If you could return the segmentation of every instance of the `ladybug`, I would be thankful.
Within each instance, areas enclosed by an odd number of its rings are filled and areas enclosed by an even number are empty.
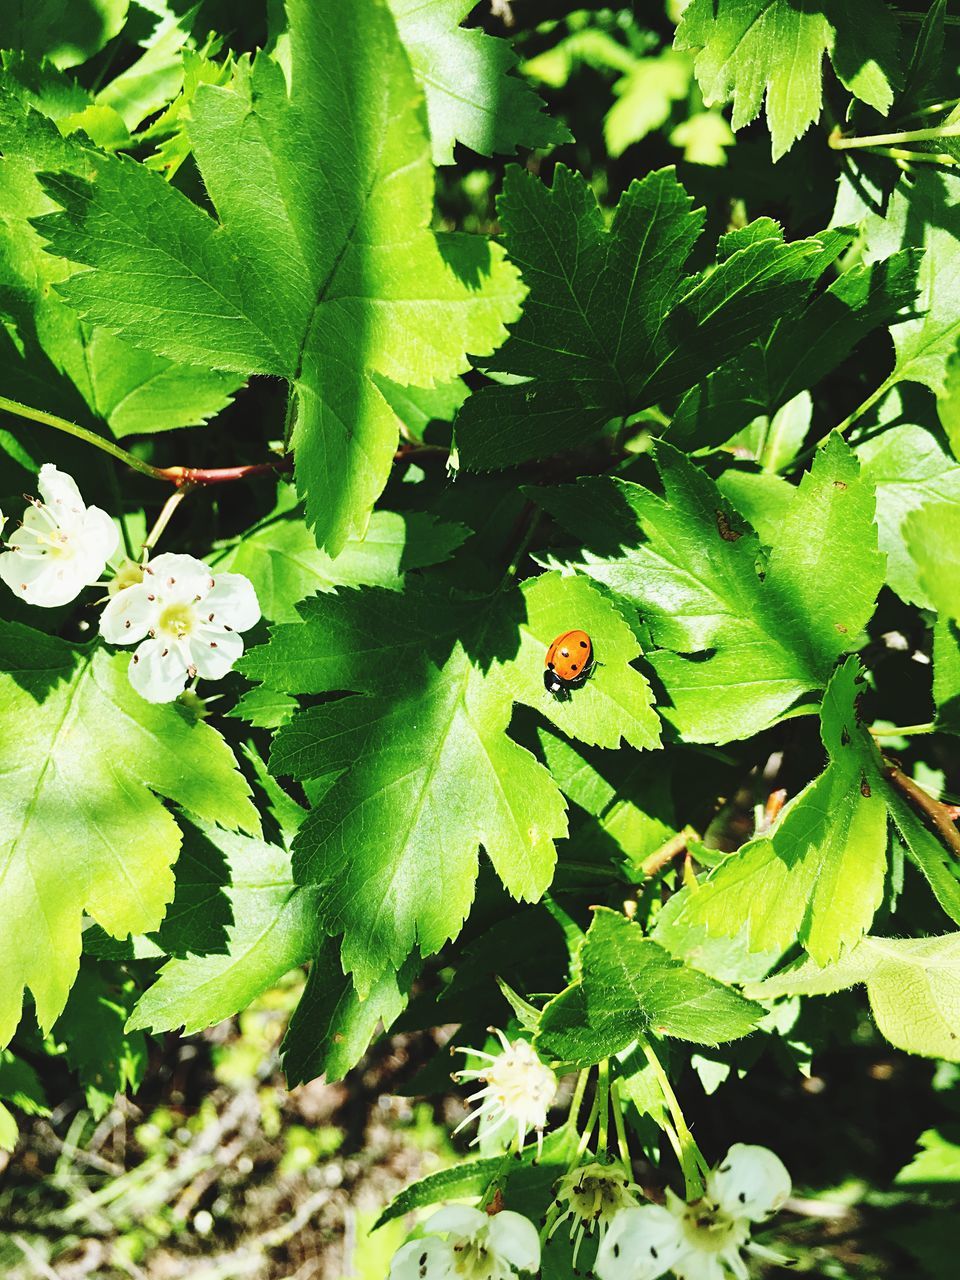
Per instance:
[[[544,682],[546,690],[560,700],[568,696],[571,690],[584,684],[592,672],[594,665],[592,641],[587,633],[581,630],[570,630],[557,637],[548,648],[545,659]]]

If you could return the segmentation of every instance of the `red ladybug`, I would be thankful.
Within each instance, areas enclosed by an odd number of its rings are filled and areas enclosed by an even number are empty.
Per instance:
[[[544,684],[547,691],[561,700],[569,696],[571,690],[584,684],[591,674],[594,664],[592,641],[587,633],[581,630],[570,630],[557,637],[548,648],[545,659]]]

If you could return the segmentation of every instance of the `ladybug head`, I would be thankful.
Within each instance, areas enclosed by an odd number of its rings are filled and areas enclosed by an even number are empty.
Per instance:
[[[565,690],[565,686],[562,680],[558,677],[554,671],[548,668],[544,672],[544,684],[547,691],[555,696],[562,696]]]

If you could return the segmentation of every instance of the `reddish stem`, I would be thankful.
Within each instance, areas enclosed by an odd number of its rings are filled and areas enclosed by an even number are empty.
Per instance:
[[[170,481],[178,488],[186,484],[204,486],[234,481],[251,476],[290,470],[292,466],[292,456],[288,455],[271,462],[220,468],[199,468],[176,466],[155,469],[156,478]]]

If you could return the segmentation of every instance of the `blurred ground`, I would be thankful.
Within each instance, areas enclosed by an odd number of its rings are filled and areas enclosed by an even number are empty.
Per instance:
[[[387,1038],[343,1083],[284,1088],[277,1050],[303,978],[293,975],[240,1016],[199,1036],[176,1038],[155,1047],[142,1090],[95,1120],[77,1092],[47,1119],[34,1119],[0,1175],[0,1275],[5,1280],[332,1280],[383,1280],[407,1226],[399,1221],[370,1233],[379,1212],[403,1186],[457,1158],[447,1134],[464,1112],[453,1090],[434,1107],[401,1094],[421,1066],[443,1052],[442,1037],[427,1033]],[[693,1071],[683,1074],[683,1103],[703,1149],[716,1159],[733,1140],[766,1142],[782,1154],[795,1177],[795,1197],[775,1226],[776,1243],[798,1259],[795,1270],[759,1269],[772,1280],[794,1274],[840,1280],[956,1280],[960,1233],[956,1182],[935,1186],[897,1181],[923,1130],[952,1123],[960,1110],[960,1070],[894,1054],[876,1038],[864,1009],[848,1000],[851,1025],[844,1045],[818,1053],[809,1079],[778,1064],[755,1065],[746,1081],[732,1077],[708,1098]],[[658,1182],[657,1170],[640,1166],[637,1177],[645,1184]]]
[[[0,1180],[0,1274],[6,1280],[147,1278],[151,1280],[229,1280],[232,1276],[254,1280],[338,1280],[342,1277],[382,1277],[405,1229],[392,1223],[371,1237],[368,1232],[383,1206],[408,1182],[449,1162],[454,1153],[428,1105],[393,1095],[390,1082],[410,1075],[424,1055],[438,1051],[433,1039],[396,1037],[372,1052],[347,1085],[316,1082],[287,1091],[276,1052],[298,992],[281,987],[240,1016],[200,1036],[170,1040],[149,1065],[146,1084],[133,1103],[122,1098],[97,1122],[76,1095],[48,1119],[34,1121]]]

